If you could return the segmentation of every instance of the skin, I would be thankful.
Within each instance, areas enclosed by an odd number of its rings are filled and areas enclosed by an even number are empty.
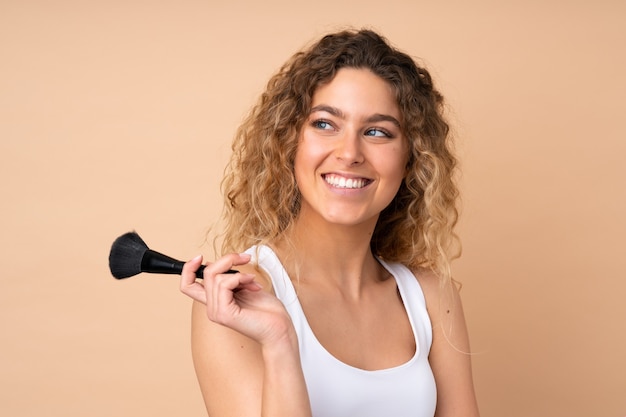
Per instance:
[[[321,344],[333,355],[349,365],[368,370],[384,369],[405,363],[414,355],[416,346],[406,312],[398,296],[395,281],[370,252],[369,243],[380,212],[391,202],[403,179],[408,155],[407,139],[401,133],[401,116],[390,86],[367,69],[340,69],[332,82],[318,88],[313,96],[312,109],[302,129],[293,171],[302,195],[302,205],[289,245],[282,241],[273,242],[272,247],[294,281],[306,318]],[[249,264],[248,255],[230,254],[206,266],[203,282],[195,281],[194,271],[202,264],[201,256],[189,261],[182,271],[181,290],[195,300],[192,316],[192,346],[194,362],[209,415],[213,417],[232,416],[310,416],[311,412],[301,367],[295,331],[286,311],[269,289],[268,278]],[[424,291],[433,329],[433,342],[429,359],[438,388],[437,417],[478,416],[472,380],[467,332],[458,292],[452,287],[442,294],[437,276],[427,271],[414,271]],[[221,273],[233,267],[243,272],[238,274]]]
[[[370,71],[351,69],[342,69],[329,84],[319,87],[313,97],[312,110],[302,130],[294,164],[296,181],[303,198],[301,217],[306,220],[343,227],[357,226],[359,230],[373,230],[379,214],[393,199],[405,175],[405,168],[408,158],[408,147],[400,128],[401,115],[396,103],[390,86]],[[331,185],[324,179],[337,181],[341,179],[356,181],[363,187],[355,188],[344,188]]]

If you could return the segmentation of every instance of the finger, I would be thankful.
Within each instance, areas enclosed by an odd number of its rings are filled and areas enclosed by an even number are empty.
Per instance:
[[[239,265],[244,265],[250,262],[251,256],[248,254],[243,253],[239,254],[233,253],[224,256],[206,267],[204,273],[205,278],[208,274],[215,275],[223,273],[227,273],[227,271],[230,271],[232,267]]]
[[[196,272],[202,263],[202,255],[199,255],[184,264],[181,274],[180,289],[183,293],[195,300],[206,304],[206,292],[204,286],[196,280]]]
[[[243,290],[255,291],[259,291],[263,289],[263,287],[259,282],[252,280],[254,281],[252,281],[248,283],[241,283],[237,289],[236,290],[236,291]]]
[[[240,308],[235,299],[234,294],[244,288],[254,288],[254,275],[245,273],[238,273],[234,274],[219,274],[204,282],[207,289],[207,311],[211,320],[224,324],[228,322],[239,312]]]

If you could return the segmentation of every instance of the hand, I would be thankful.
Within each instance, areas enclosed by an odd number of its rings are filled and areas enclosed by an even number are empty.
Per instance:
[[[235,266],[248,264],[251,255],[245,254],[231,254],[223,257],[213,263],[207,264],[204,271],[204,279],[200,281],[196,279],[195,272],[200,266],[203,258],[199,256],[184,264],[181,281],[181,291],[193,299],[206,305],[207,316],[212,321],[230,328],[255,340],[264,346],[284,340],[290,340],[294,332],[290,318],[281,302],[272,294],[267,291],[255,280],[255,275],[243,272],[226,274],[225,272]]]

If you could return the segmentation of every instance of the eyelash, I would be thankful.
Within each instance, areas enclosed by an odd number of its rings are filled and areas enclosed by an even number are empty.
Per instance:
[[[330,121],[323,119],[316,119],[318,120],[314,120],[311,124],[314,128],[325,130],[327,130],[325,128],[320,126],[321,124],[325,124],[331,127],[333,127],[333,125]]]
[[[367,129],[365,133],[368,133],[373,131],[382,133],[386,138],[393,138],[393,135],[392,135],[387,131],[383,129],[377,128],[369,128],[371,129]],[[378,136],[373,135],[376,137]]]
[[[318,119],[311,122],[311,126],[318,129],[325,130],[329,127],[334,127],[333,123],[325,119]],[[380,132],[385,137],[390,139],[394,137],[391,133],[384,129],[378,128],[368,128],[365,132],[366,134],[372,132]],[[380,137],[375,135],[367,135],[369,136]],[[322,127],[323,123],[326,127]]]

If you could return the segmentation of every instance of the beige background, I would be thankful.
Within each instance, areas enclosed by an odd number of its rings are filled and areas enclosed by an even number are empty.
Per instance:
[[[188,1],[58,1],[0,0],[0,246],[2,273],[0,284],[0,414],[4,416],[203,416],[204,412],[189,353],[189,300],[179,293],[175,277],[142,276],[118,283],[108,273],[107,258],[111,242],[120,234],[135,228],[153,248],[183,259],[210,252],[202,237],[220,210],[219,180],[234,129],[273,71],[293,52],[322,33],[349,25],[379,29],[399,47],[424,60],[448,98],[462,161],[463,218],[459,230],[464,242],[464,257],[455,264],[456,277],[464,283],[463,296],[474,348],[475,379],[483,416],[626,416],[626,279],[626,219],[626,130],[624,123],[626,87],[626,5],[620,1],[425,1]]]

